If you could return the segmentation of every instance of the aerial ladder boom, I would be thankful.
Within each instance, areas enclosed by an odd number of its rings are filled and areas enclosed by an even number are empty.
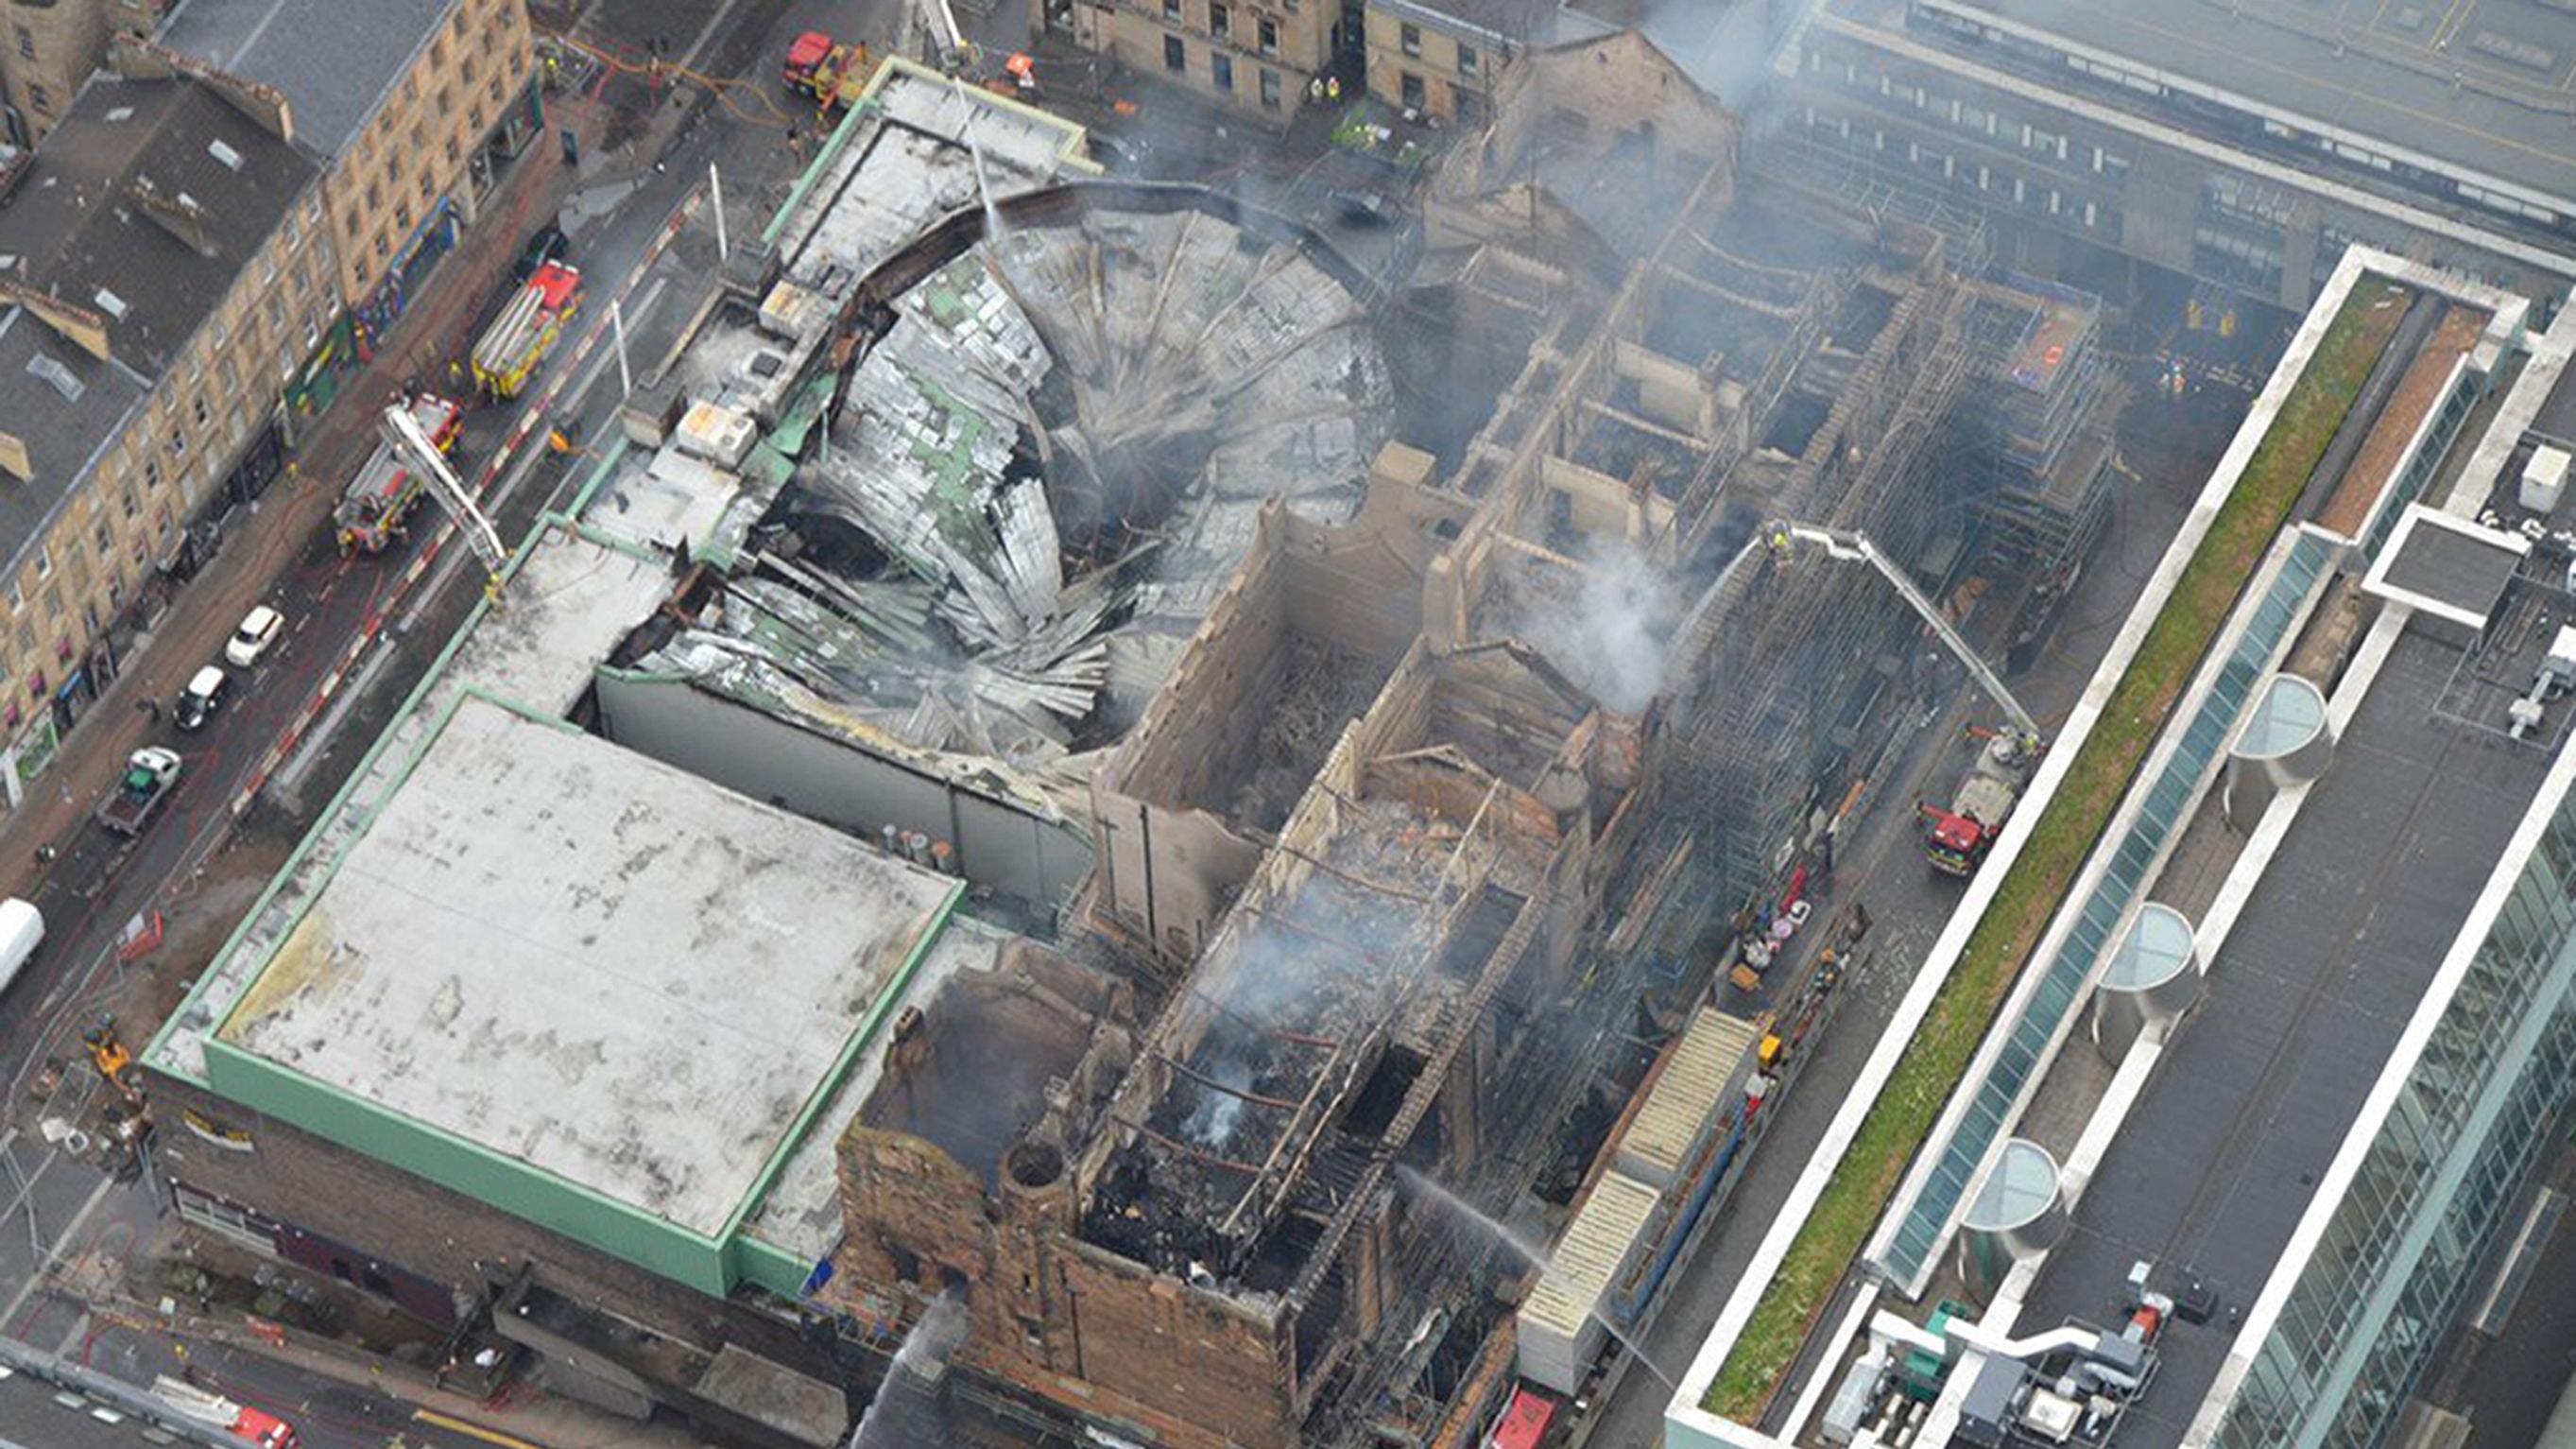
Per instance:
[[[487,589],[496,590],[509,556],[493,523],[449,465],[448,459],[421,427],[409,406],[388,406],[381,415],[380,432],[384,440],[420,476],[457,521],[460,530],[487,571]]]
[[[909,8],[913,20],[927,36],[943,67],[953,76],[966,61],[968,45],[955,17],[950,0],[915,0]]]
[[[1777,519],[1763,530],[1775,553],[1786,553],[1794,542],[1819,545],[1828,558],[1869,563],[1891,584],[2007,714],[2015,727],[2035,743],[2041,739],[2040,727],[1986,663],[1906,573],[1862,534]]]

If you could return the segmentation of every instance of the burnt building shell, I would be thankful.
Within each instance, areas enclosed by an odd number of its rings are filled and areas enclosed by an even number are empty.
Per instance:
[[[843,1150],[852,1244],[836,1280],[853,1299],[914,1304],[958,1273],[976,1319],[961,1361],[1038,1399],[1175,1444],[1357,1444],[1396,1421],[1429,1435],[1453,1408],[1427,1366],[1473,1359],[1506,1272],[1405,1187],[1411,1170],[1492,1207],[1524,1192],[1642,985],[1615,968],[1567,994],[1581,954],[1643,931],[1610,882],[1675,879],[1682,861],[1741,892],[1773,874],[1908,656],[1916,622],[1867,571],[1766,563],[1737,573],[1719,610],[1618,585],[1648,576],[1698,582],[1767,515],[1869,532],[1906,566],[1936,553],[1964,398],[2008,359],[1971,324],[1974,300],[1938,237],[1764,184],[1740,193],[1728,119],[1704,98],[1632,86],[1584,136],[1554,130],[1544,144],[1655,157],[1649,229],[1612,244],[1530,176],[1480,170],[1512,142],[1470,142],[1432,190],[1427,255],[1395,305],[1440,322],[1463,376],[1508,380],[1464,434],[1379,451],[1356,514],[1337,522],[1273,501],[1256,540],[1088,791],[1099,862],[1088,922],[1131,951],[1160,1006],[1134,1034],[1116,1087],[1087,1101],[1079,1132],[1024,1138],[1030,1172],[981,1189],[958,1163],[890,1134],[854,1134]],[[2088,400],[2052,393],[2027,415],[2040,449],[2060,446]],[[1636,144],[1668,126],[1709,137],[1705,165]],[[1567,51],[1560,64],[1617,68],[1616,46]]]
[[[1391,1423],[1425,1441],[1478,1406],[1455,1366],[1482,1361],[1513,1287],[1496,1248],[1427,1206],[1409,1171],[1496,1208],[1582,1144],[1572,1121],[1649,986],[1633,952],[1676,861],[1675,820],[1763,840],[1787,794],[1833,767],[1813,750],[1874,691],[1895,611],[1785,575],[1732,638],[1699,637],[1680,600],[1621,581],[1686,579],[1769,509],[1880,531],[1912,557],[1916,477],[1957,385],[1959,288],[1922,238],[1770,193],[1738,195],[1733,120],[1628,39],[1548,54],[1598,105],[1587,129],[1533,130],[1532,90],[1436,189],[1433,252],[1396,302],[1312,234],[1209,192],[1144,186],[1015,188],[1055,139],[1027,113],[906,72],[819,170],[771,277],[726,303],[683,367],[689,398],[750,419],[740,457],[696,434],[607,486],[615,507],[557,527],[528,561],[526,602],[475,641],[526,636],[547,688],[515,687],[532,727],[577,719],[618,748],[792,813],[808,836],[875,841],[957,887],[833,1066],[830,1113],[788,1158],[785,1203],[752,1206],[758,1279],[716,1254],[687,1289],[839,1330],[851,1360],[947,1301],[964,1307],[955,1381],[1029,1411],[1180,1449],[1369,1443]],[[1390,304],[1455,323],[1460,375],[1504,384],[1417,438],[1382,337]],[[937,116],[1024,127],[1005,192],[988,213]],[[1681,700],[1738,646],[1793,660],[1734,715]],[[1789,720],[1793,748],[1726,758],[1710,734],[1745,718]],[[1632,188],[1641,208],[1604,233],[1573,177]],[[1476,171],[1518,135],[1552,151],[1538,172]],[[1757,810],[1708,809],[1715,766],[1752,780]],[[1044,942],[990,928],[966,912],[1029,923]]]
[[[1075,1137],[1058,1118],[1011,1147],[993,1184],[919,1137],[860,1127],[843,1140],[844,1193],[853,1224],[839,1281],[937,1290],[951,1270],[967,1282],[977,1323],[965,1360],[1024,1385],[1072,1370],[1119,1411],[1171,1426],[1174,1442],[1207,1442],[1299,1443],[1309,1417],[1325,1411],[1404,1282],[1394,1169],[1407,1163],[1435,1176],[1461,1171],[1507,1122],[1482,1098],[1508,1079],[1543,1004],[1560,989],[1584,920],[1630,834],[1639,760],[1633,723],[1606,714],[1526,646],[1496,641],[1441,654],[1413,645],[1367,712],[1347,728],[1192,971],[1135,1041],[1125,1076]],[[1145,1393],[1132,1341],[1111,1355],[1092,1293],[1154,1301],[1151,1331],[1191,1332],[1186,1382],[1232,1385],[1206,1406]],[[979,1214],[954,1211],[963,1194],[986,1204]]]

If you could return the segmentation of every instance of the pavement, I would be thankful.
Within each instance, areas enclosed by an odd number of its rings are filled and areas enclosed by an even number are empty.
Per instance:
[[[580,160],[569,165],[555,136],[542,137],[517,160],[370,365],[349,380],[262,501],[236,514],[218,556],[182,590],[0,833],[0,890],[34,899],[48,920],[49,939],[0,1003],[0,1081],[12,1103],[0,1126],[0,1332],[139,1384],[187,1359],[242,1400],[279,1407],[312,1445],[685,1444],[692,1438],[611,1419],[535,1391],[489,1406],[383,1378],[387,1364],[328,1348],[245,1343],[222,1323],[102,1318],[94,1306],[124,1261],[158,1236],[164,1209],[145,1182],[119,1183],[39,1131],[38,1118],[76,1123],[101,1086],[79,1059],[78,1032],[102,1012],[126,1008],[125,1041],[139,1050],[156,1018],[208,956],[481,592],[441,512],[426,503],[405,537],[380,557],[341,559],[326,524],[342,483],[374,448],[374,405],[411,379],[435,386],[485,320],[527,235],[562,212],[594,306],[524,398],[469,413],[456,459],[514,542],[609,440],[621,397],[614,346],[603,342],[607,297],[624,290],[631,365],[639,380],[675,336],[717,263],[703,190],[710,162],[722,165],[730,235],[751,237],[803,165],[773,68],[794,29],[860,30],[885,23],[895,0],[586,0],[582,7],[536,5],[539,26],[566,27],[584,48],[578,89],[548,96],[549,129],[574,131]],[[285,612],[290,628],[204,731],[182,736],[140,702],[167,702],[256,601]],[[179,748],[186,770],[163,814],[130,843],[91,825],[88,811],[136,746],[148,741]],[[130,924],[158,914],[168,925],[161,953],[129,966],[114,948]],[[47,1059],[70,1060],[59,1096],[30,1110],[27,1091]],[[686,88],[653,85],[642,55],[657,35]],[[19,1426],[13,1398],[0,1397],[0,1441]],[[542,446],[548,428],[574,440],[571,457]],[[127,1436],[133,1430],[55,1409],[61,1417]],[[462,1428],[419,1420],[423,1406]]]
[[[147,1389],[158,1376],[188,1377],[208,1391],[279,1417],[293,1426],[308,1449],[383,1449],[396,1443],[418,1449],[463,1449],[496,1444],[512,1449],[690,1449],[702,1441],[682,1428],[611,1418],[565,1399],[523,1393],[488,1402],[430,1387],[420,1374],[355,1353],[299,1344],[280,1346],[259,1340],[237,1326],[131,1303],[102,1308],[51,1296],[30,1346],[128,1388]],[[137,1419],[113,1424],[97,1414],[99,1394],[77,1409],[64,1401],[63,1387],[24,1374],[0,1382],[0,1447],[12,1433],[26,1436],[30,1449],[143,1444]]]

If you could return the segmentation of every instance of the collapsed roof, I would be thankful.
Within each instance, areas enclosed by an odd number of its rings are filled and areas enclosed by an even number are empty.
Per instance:
[[[803,701],[807,710],[884,731],[917,748],[988,758],[1015,772],[1041,773],[1106,740],[1142,706],[1252,541],[1256,513],[1274,497],[1307,518],[1339,522],[1357,510],[1369,460],[1391,431],[1392,383],[1360,298],[1293,246],[1265,241],[1203,210],[1140,213],[1096,207],[965,250],[893,301],[892,319],[847,371],[833,417],[751,539],[758,568],[737,573],[725,602],[643,662]]]

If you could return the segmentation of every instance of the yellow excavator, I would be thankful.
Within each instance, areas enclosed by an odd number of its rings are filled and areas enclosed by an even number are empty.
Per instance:
[[[84,1034],[83,1040],[93,1066],[102,1078],[129,1102],[139,1099],[140,1093],[130,1080],[129,1073],[132,1063],[132,1055],[119,1036],[114,1015],[103,1017]]]

